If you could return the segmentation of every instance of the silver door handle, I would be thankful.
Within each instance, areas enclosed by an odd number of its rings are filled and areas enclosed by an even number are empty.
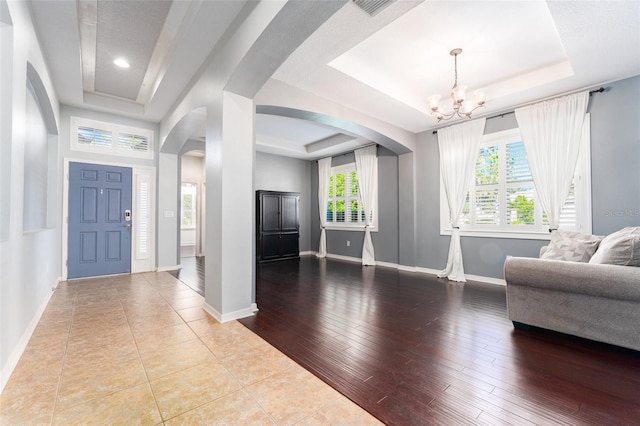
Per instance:
[[[131,223],[125,223],[125,227],[130,229],[131,227]]]

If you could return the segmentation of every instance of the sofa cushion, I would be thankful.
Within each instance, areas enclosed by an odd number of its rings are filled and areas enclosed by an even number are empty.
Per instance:
[[[550,242],[545,252],[541,254],[541,258],[545,259],[570,261],[579,262],[588,262],[596,251],[600,242],[603,237],[578,232],[574,232],[561,230],[557,230],[552,234]]]
[[[626,228],[606,236],[601,242],[596,252],[589,262],[595,264],[606,264],[630,266],[640,266],[640,227],[626,227]]]

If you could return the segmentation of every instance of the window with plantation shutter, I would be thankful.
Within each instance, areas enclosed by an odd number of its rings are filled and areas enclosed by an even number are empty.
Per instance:
[[[345,165],[333,167],[331,170],[331,175],[329,179],[328,198],[328,203],[326,213],[327,228],[350,228],[364,230],[366,222],[364,209],[360,202],[358,179],[355,163],[350,163]],[[373,209],[373,215],[374,223],[373,230],[377,229],[376,217],[377,213],[377,201]]]
[[[137,177],[137,187],[136,213],[136,238],[137,242],[136,259],[148,259],[150,254],[149,240],[150,224],[150,217],[151,213],[150,208],[150,175],[140,174]]]
[[[71,143],[70,145],[72,150],[103,153],[114,155],[149,159],[153,159],[153,131],[147,129],[135,128],[104,122],[76,117],[71,117]]]
[[[470,188],[464,208],[459,222],[462,235],[491,236],[514,238],[549,238],[548,221],[538,200],[524,145],[518,129],[485,135],[478,153],[475,168],[475,179]],[[590,190],[590,145],[588,131],[585,131],[573,183],[560,218],[560,228],[591,233]],[[451,232],[448,207],[441,183],[441,234],[447,234]]]
[[[82,126],[77,127],[77,138],[79,144],[92,146],[103,147],[107,148],[111,146],[112,142],[113,136],[112,132],[104,130],[88,127]]]

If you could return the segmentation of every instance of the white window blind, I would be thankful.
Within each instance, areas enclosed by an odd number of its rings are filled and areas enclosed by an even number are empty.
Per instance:
[[[525,148],[518,129],[485,135],[477,156],[475,180],[470,189],[460,221],[462,234],[470,235],[497,236],[523,238],[548,238],[548,221],[537,199],[532,175],[530,170]],[[560,228],[590,232],[590,184],[584,177],[589,175],[589,133],[585,131],[580,157],[587,160],[579,160],[573,184],[560,217]],[[441,233],[445,234],[450,233],[450,226],[447,219],[449,214],[444,192],[441,185]]]
[[[150,255],[149,247],[150,227],[149,221],[150,215],[150,186],[149,175],[138,174],[137,177],[137,188],[136,229],[136,259],[148,259]]]
[[[78,143],[85,145],[90,145],[109,148],[111,145],[113,137],[112,132],[88,127],[83,126],[79,126],[77,130]]]
[[[153,131],[145,129],[123,126],[112,123],[103,122],[76,117],[71,117],[71,149],[79,151],[98,152],[121,156],[135,157],[149,159],[153,159]]]
[[[360,203],[358,179],[356,171],[355,163],[350,163],[345,165],[333,167],[329,178],[328,199],[326,214],[327,227],[359,228],[364,230],[366,222],[365,213]],[[372,214],[374,224],[373,229],[377,229],[376,215],[377,217],[377,197]]]
[[[130,150],[138,152],[146,152],[149,150],[149,146],[150,142],[148,137],[134,134],[122,134],[122,133],[118,135],[118,149],[125,151]]]

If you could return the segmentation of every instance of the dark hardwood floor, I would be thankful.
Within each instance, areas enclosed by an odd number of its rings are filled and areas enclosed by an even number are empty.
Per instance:
[[[427,275],[304,256],[300,261],[276,262],[257,266],[256,300],[260,311],[254,316],[240,320],[243,324],[385,423],[399,425],[536,424],[605,425],[640,424],[640,353],[543,330],[516,331],[506,317],[505,287],[478,283],[454,283]]]
[[[181,263],[181,270],[169,271],[169,273],[179,279],[201,295],[204,296],[204,265],[205,257],[182,257],[180,261]]]

